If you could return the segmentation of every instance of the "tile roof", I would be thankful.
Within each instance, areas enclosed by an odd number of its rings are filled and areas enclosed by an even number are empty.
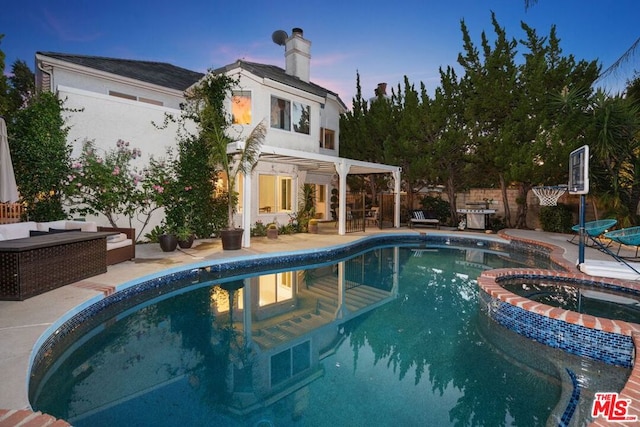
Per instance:
[[[342,107],[346,109],[345,105],[340,98],[338,94],[311,82],[305,82],[297,77],[286,74],[285,70],[277,66],[257,63],[240,60],[235,61],[237,62],[214,70],[215,73],[227,72],[237,68],[241,68],[259,77],[270,79],[286,85],[324,98],[329,94],[335,96],[338,100]]]
[[[193,71],[167,63],[102,57],[96,56],[70,54],[51,52],[37,52],[37,54],[125,77],[134,79],[168,88],[184,91],[203,77],[203,73]],[[286,74],[285,70],[276,66],[239,60],[234,63],[214,70],[215,73],[227,72],[237,68],[242,68],[259,77],[270,79],[294,88],[325,98],[329,94],[335,96],[343,108],[347,109],[338,94],[311,82],[305,82],[294,76]]]
[[[98,56],[79,55],[51,52],[37,52],[37,54],[121,76],[126,77],[172,89],[183,91],[202,78],[205,74],[178,67],[168,63],[100,57]]]

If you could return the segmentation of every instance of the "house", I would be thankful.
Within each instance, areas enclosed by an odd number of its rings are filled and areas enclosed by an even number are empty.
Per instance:
[[[316,210],[321,218],[332,218],[329,204],[331,188],[339,187],[339,234],[345,234],[347,174],[392,173],[397,196],[395,211],[395,227],[399,226],[400,167],[357,161],[339,157],[339,120],[346,107],[337,94],[310,81],[310,42],[304,38],[302,29],[294,28],[284,42],[286,68],[240,60],[214,71],[238,78],[239,85],[227,104],[239,142],[228,149],[242,149],[242,139],[263,119],[267,125],[268,130],[259,161],[252,175],[239,180],[240,206],[238,214],[243,228],[247,230],[257,221],[287,223],[292,213],[297,211],[300,188],[305,184],[315,185]],[[163,63],[44,52],[37,52],[36,57],[36,81],[38,89],[56,92],[70,110],[67,119],[70,128],[69,139],[74,143],[74,156],[84,139],[93,139],[97,147],[107,150],[112,148],[118,139],[123,139],[142,150],[144,160],[148,155],[163,156],[167,147],[176,145],[177,127],[172,124],[161,128],[166,113],[178,115],[184,92],[202,78],[204,74]],[[245,233],[243,246],[250,246],[249,233]]]

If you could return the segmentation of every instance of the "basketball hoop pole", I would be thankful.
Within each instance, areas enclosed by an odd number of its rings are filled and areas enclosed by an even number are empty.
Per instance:
[[[582,193],[580,198],[579,227],[580,225],[579,232],[579,244],[578,265],[583,264],[585,255],[585,216],[586,208],[585,209],[586,201],[586,195]]]

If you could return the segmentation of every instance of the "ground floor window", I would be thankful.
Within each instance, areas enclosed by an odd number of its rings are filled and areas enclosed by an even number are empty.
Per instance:
[[[268,175],[261,174],[258,181],[259,203],[259,212],[263,214],[268,213],[290,213],[293,209],[293,182],[292,178],[288,176]]]

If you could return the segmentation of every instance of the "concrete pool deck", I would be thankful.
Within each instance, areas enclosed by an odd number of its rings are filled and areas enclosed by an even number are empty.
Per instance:
[[[403,232],[411,234],[422,233],[455,233],[459,235],[467,234],[478,237],[478,233],[419,229],[400,229],[376,230],[363,233],[354,233],[343,236],[336,235],[332,225],[326,224],[327,229],[316,235],[302,234],[280,236],[276,239],[253,238],[250,248],[236,251],[223,251],[218,240],[201,240],[191,249],[167,253],[161,251],[158,244],[143,244],[136,247],[136,260],[109,266],[107,273],[89,278],[22,301],[0,301],[0,393],[0,407],[15,410],[30,410],[27,393],[29,362],[34,347],[42,334],[58,319],[75,307],[99,295],[112,293],[117,285],[167,269],[172,269],[205,260],[225,259],[267,253],[287,252],[328,247],[351,242],[374,234]],[[504,231],[505,235],[557,246],[566,264],[575,265],[578,255],[578,246],[567,242],[569,235],[536,231],[511,229]],[[609,256],[593,248],[585,248],[585,258],[589,260],[611,260]],[[17,425],[3,423],[9,420],[0,409],[0,426]],[[640,382],[639,381],[637,398],[640,403]],[[636,250],[629,249],[629,256]],[[575,266],[573,272],[579,273]]]

